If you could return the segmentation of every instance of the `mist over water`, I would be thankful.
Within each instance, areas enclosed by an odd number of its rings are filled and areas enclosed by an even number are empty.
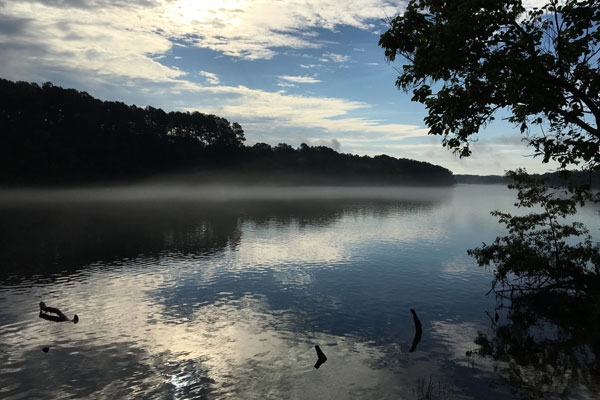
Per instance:
[[[337,200],[359,199],[374,200],[418,200],[429,199],[433,201],[440,200],[452,193],[451,189],[446,187],[372,186],[340,186],[336,187],[328,186],[254,186],[211,184],[199,185],[169,184],[147,184],[107,187],[51,189],[29,189],[25,188],[15,189],[0,189],[0,202],[5,204],[18,203],[85,202],[128,202],[151,201],[193,201],[206,202],[239,201]]]
[[[452,188],[321,188],[149,185],[133,187],[49,190],[3,190],[0,197],[0,359],[0,398],[135,398],[378,399],[419,398],[419,381],[432,379],[442,398],[511,399],[510,390],[497,383],[491,364],[465,357],[478,331],[490,328],[485,312],[493,307],[493,299],[485,297],[492,276],[466,255],[466,249],[491,240],[502,231],[488,211],[509,208],[515,198],[502,186],[459,186]],[[38,317],[40,300],[80,319],[77,324],[50,322]],[[416,310],[424,328],[415,352],[409,352],[416,331],[410,309]],[[317,371],[315,344],[327,355],[327,360]]]

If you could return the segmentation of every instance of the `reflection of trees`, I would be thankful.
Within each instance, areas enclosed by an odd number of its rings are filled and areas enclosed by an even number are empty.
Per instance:
[[[399,209],[404,210],[409,213],[418,213],[436,206],[439,202],[435,200],[378,200],[348,199],[344,200],[333,199],[329,200],[276,201],[245,204],[243,212],[246,218],[259,226],[266,225],[275,221],[285,226],[292,224],[296,224],[301,227],[312,226],[327,226],[334,223],[344,216],[360,216],[372,213],[381,218],[391,215]]]
[[[49,205],[5,208],[0,214],[3,228],[0,233],[2,244],[0,262],[3,266],[1,274],[5,277],[16,274],[21,276],[34,274],[49,275],[57,272],[74,271],[90,263],[101,262],[108,263],[137,256],[158,257],[162,251],[172,252],[210,254],[236,244],[239,239],[237,216],[212,212],[208,210],[174,204],[148,204],[144,205],[124,204],[82,204],[72,203],[67,205]]]
[[[21,277],[35,275],[50,276],[56,273],[72,272],[92,263],[109,263],[142,255],[146,257],[158,257],[164,252],[180,253],[186,255],[209,255],[238,246],[241,240],[241,221],[251,221],[260,226],[274,221],[285,227],[295,223],[299,226],[326,226],[349,214],[359,214],[372,211],[384,215],[399,207],[412,210],[432,207],[435,203],[431,202],[334,200],[324,201],[289,201],[221,202],[109,202],[88,202],[66,201],[59,204],[50,202],[22,205],[10,205],[5,202],[0,209],[0,247],[0,280],[16,275]]]
[[[476,353],[499,361],[498,372],[526,398],[544,397],[550,393],[565,394],[582,384],[594,391],[600,390],[600,340],[598,335],[600,331],[600,304],[582,304],[582,300],[569,295],[561,295],[545,293],[515,297],[505,318],[493,323],[493,331],[491,335],[480,333],[475,342],[480,346]]]

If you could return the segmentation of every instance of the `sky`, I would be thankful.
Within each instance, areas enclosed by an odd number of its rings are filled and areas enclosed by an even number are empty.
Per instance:
[[[143,107],[149,105],[168,111],[187,110],[217,115],[241,124],[245,132],[247,146],[257,143],[321,146],[329,146],[338,152],[373,156],[382,154],[428,162],[446,167],[456,174],[502,174],[507,170],[525,166],[529,172],[547,172],[552,167],[531,156],[532,150],[523,143],[517,128],[500,119],[479,133],[470,158],[460,159],[441,145],[441,137],[428,135],[423,119],[426,115],[425,106],[410,101],[410,95],[395,88],[395,79],[402,62],[388,63],[378,43],[379,37],[387,28],[385,21],[403,11],[406,1],[388,0],[85,0],[0,0],[0,78],[41,84],[48,81],[59,86],[85,91],[102,100],[114,100]]]

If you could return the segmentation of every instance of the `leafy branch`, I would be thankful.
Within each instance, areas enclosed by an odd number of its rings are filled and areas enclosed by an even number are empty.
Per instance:
[[[582,192],[581,188],[561,189],[546,185],[543,181],[532,178],[524,170],[520,169],[506,174],[515,181],[508,187],[517,191],[517,208],[532,210],[522,216],[496,210],[492,212],[507,229],[508,235],[496,238],[492,244],[468,250],[468,254],[475,257],[480,266],[494,266],[494,274],[491,291],[501,298],[512,299],[516,296],[540,291],[563,292],[576,296],[586,296],[590,294],[600,292],[600,248],[594,243],[585,225],[576,221],[568,222],[585,200],[592,196],[590,191]]]

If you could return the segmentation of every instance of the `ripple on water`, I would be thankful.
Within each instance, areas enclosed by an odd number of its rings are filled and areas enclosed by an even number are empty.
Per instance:
[[[455,362],[469,340],[486,306],[480,286],[488,278],[472,272],[463,252],[468,247],[460,233],[449,235],[464,224],[438,212],[435,204],[413,205],[400,202],[394,205],[344,206],[330,205],[332,213],[312,207],[307,214],[278,215],[271,210],[255,217],[226,216],[221,227],[219,218],[181,214],[178,221],[168,217],[172,211],[147,216],[149,224],[134,220],[142,228],[131,230],[117,246],[110,237],[99,234],[100,243],[109,243],[107,254],[91,252],[99,258],[50,275],[22,277],[0,289],[0,397],[27,398],[272,398],[383,399],[414,398],[419,378],[434,376],[477,380],[472,372]],[[37,303],[42,300],[80,318],[79,324],[54,323],[37,318]],[[415,331],[409,308],[415,308],[423,324],[423,339],[414,353],[407,353]],[[319,370],[315,370],[315,344],[319,344],[329,359]],[[126,223],[115,226],[126,232],[132,220],[125,218]],[[483,389],[474,397],[489,397]],[[148,245],[135,247],[148,237]],[[236,214],[234,207],[228,207],[229,214]],[[460,398],[460,392],[447,398]]]

